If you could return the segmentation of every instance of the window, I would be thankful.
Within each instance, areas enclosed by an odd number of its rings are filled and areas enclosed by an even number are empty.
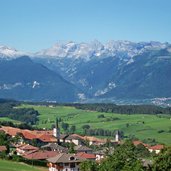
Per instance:
[[[70,168],[75,168],[75,163],[70,163]]]

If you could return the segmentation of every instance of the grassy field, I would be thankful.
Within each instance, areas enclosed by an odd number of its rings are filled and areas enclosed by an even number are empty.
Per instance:
[[[49,169],[47,168],[41,168],[32,166],[22,163],[15,162],[11,161],[4,160],[0,160],[0,171],[46,171]]]
[[[20,124],[22,122],[14,120],[7,117],[0,117],[0,121],[10,121],[14,123],[15,124]]]
[[[82,133],[83,131],[82,126],[86,124],[89,124],[92,129],[101,128],[108,130],[114,130],[118,129],[124,131],[125,136],[130,136],[134,135],[138,138],[142,140],[149,138],[156,139],[158,142],[167,144],[171,144],[171,120],[169,115],[159,115],[161,116],[153,115],[136,114],[132,115],[122,114],[104,113],[89,111],[80,110],[73,107],[59,106],[55,107],[41,106],[25,105],[19,106],[21,107],[32,107],[40,112],[39,121],[36,126],[40,128],[51,128],[52,124],[56,123],[55,122],[55,118],[58,117],[62,118],[63,122],[68,123],[71,127],[71,125],[75,125],[76,127],[76,133]],[[98,118],[99,114],[103,114],[106,118]],[[111,121],[107,121],[111,119],[112,118],[118,118],[118,120]]]

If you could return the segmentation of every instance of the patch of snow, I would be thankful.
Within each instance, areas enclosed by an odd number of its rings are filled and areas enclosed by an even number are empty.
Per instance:
[[[99,90],[93,95],[97,97],[98,96],[106,94],[108,92],[116,87],[116,84],[114,82],[110,82],[107,86],[107,87],[102,90]]]
[[[32,87],[32,88],[39,87],[40,83],[36,81],[34,81]]]
[[[85,100],[86,98],[85,94],[83,93],[78,93],[78,98],[81,100]]]
[[[11,59],[12,57],[12,59],[18,57],[25,55],[27,55],[27,53],[25,53],[15,50],[17,49],[11,48],[7,46],[0,45],[0,58],[2,58]]]
[[[17,87],[21,87],[22,85],[22,83],[18,82],[17,83],[11,84],[4,84],[0,85],[0,89],[3,90],[9,90]]]

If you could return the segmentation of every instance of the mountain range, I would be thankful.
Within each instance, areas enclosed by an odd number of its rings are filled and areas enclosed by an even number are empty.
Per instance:
[[[13,98],[19,100],[44,101],[71,102],[114,102],[118,100],[122,101],[126,100],[131,101],[135,100],[156,99],[169,99],[171,96],[171,79],[170,75],[171,71],[171,45],[168,43],[154,42],[138,42],[138,43],[127,41],[110,41],[104,44],[96,40],[89,43],[85,43],[65,42],[56,44],[50,48],[42,50],[38,52],[28,54],[6,46],[0,46],[0,98]]]

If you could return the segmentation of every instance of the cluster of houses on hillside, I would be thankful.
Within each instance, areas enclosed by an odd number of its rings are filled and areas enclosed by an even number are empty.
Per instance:
[[[12,144],[11,148],[10,155],[15,152],[17,155],[21,156],[26,159],[31,160],[39,160],[44,161],[46,160],[50,171],[79,171],[79,164],[86,160],[90,160],[100,162],[106,156],[105,149],[94,151],[88,145],[103,145],[108,141],[105,139],[100,139],[95,137],[87,136],[83,136],[76,134],[67,135],[65,134],[61,134],[57,124],[55,129],[49,131],[45,130],[24,130],[7,126],[1,126],[0,130],[9,136],[17,138],[17,142]],[[134,145],[142,144],[149,149],[150,152],[155,151],[157,154],[163,147],[162,145],[152,146],[152,147],[147,144],[145,144],[140,141],[133,141]],[[62,146],[63,143],[73,144],[73,153],[70,153],[68,148],[66,146]],[[110,143],[116,144],[121,143],[117,132],[115,139]],[[5,146],[0,146],[0,152],[7,150]],[[112,152],[114,149],[112,148],[108,151]],[[85,145],[85,142],[87,142],[90,144]],[[36,146],[32,143],[35,142]]]

